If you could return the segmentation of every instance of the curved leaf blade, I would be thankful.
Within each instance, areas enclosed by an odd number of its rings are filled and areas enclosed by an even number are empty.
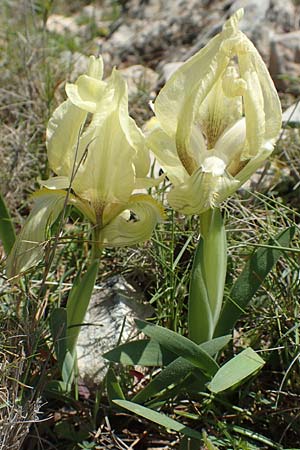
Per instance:
[[[67,314],[67,329],[66,331],[67,347],[72,354],[75,348],[78,337],[90,300],[93,291],[97,276],[99,264],[99,260],[95,260],[81,279],[77,279],[69,295],[69,296],[66,308]]]
[[[157,325],[150,324],[144,321],[136,319],[135,321],[138,328],[141,331],[150,338],[155,340],[169,351],[177,355],[182,357],[210,376],[213,376],[217,371],[219,367],[215,360],[203,349],[192,341],[172,331]]]
[[[176,358],[175,354],[163,348],[159,343],[153,340],[140,340],[136,341],[132,341],[121,345],[103,354],[102,356],[112,362],[120,363],[124,365],[138,365],[150,367],[151,366],[163,366],[167,365]]]
[[[238,385],[262,368],[265,363],[263,359],[251,348],[249,347],[234,357],[222,366],[215,375],[211,381],[208,386],[211,392],[218,393],[234,387]]]
[[[126,400],[113,400],[113,403],[136,414],[160,425],[168,429],[171,429],[175,431],[183,434],[188,437],[201,440],[202,436],[199,432],[190,428],[185,426],[179,422],[176,421],[163,414],[140,405]]]
[[[246,264],[242,272],[237,279],[231,291],[229,296],[222,309],[215,333],[215,336],[220,336],[229,333],[261,285],[266,277],[283,253],[280,247],[288,247],[295,233],[295,227],[290,227],[278,234],[275,238],[270,240],[268,244],[278,246],[278,249],[274,248],[260,248],[254,252]]]
[[[16,237],[15,231],[10,214],[2,195],[0,194],[0,238],[2,242],[6,255],[9,253],[15,241]]]

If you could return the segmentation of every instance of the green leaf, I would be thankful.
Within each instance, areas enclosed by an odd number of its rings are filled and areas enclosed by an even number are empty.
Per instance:
[[[98,271],[99,261],[95,260],[91,265],[87,271],[81,279],[77,279],[74,284],[69,296],[66,309],[67,313],[67,329],[66,333],[67,341],[67,348],[72,354],[76,348],[76,344],[78,337],[90,300],[94,287]]]
[[[210,383],[207,387],[214,393],[218,393],[233,387],[237,386],[250,376],[257,372],[265,363],[263,359],[250,347],[240,353],[222,366],[215,375]]]
[[[226,234],[221,213],[217,207],[200,215],[201,231],[201,237],[195,252],[190,282],[188,312],[188,322],[189,336],[194,342],[199,343],[207,341],[212,338],[218,320],[222,305],[227,266],[227,247]]]
[[[195,371],[195,365],[181,357],[179,357],[173,361],[153,379],[139,392],[134,396],[133,401],[139,403],[143,403],[151,397],[157,394],[168,387],[173,384],[177,384],[191,373]],[[211,356],[212,356],[222,349],[230,340],[232,336],[224,336],[202,344],[199,347],[207,352]]]
[[[236,281],[222,309],[215,333],[215,337],[229,333],[257,291],[262,284],[264,280],[282,254],[281,248],[276,249],[272,248],[258,248],[252,255]],[[295,227],[290,227],[279,234],[268,242],[268,245],[288,247],[294,235],[295,231]]]
[[[51,312],[50,319],[50,328],[51,334],[54,344],[54,348],[56,357],[60,368],[62,368],[64,359],[67,351],[66,337],[67,319],[67,313],[65,308],[56,308]]]
[[[200,433],[196,431],[191,429],[161,413],[155,411],[140,405],[126,400],[114,400],[113,403],[136,414],[160,425],[168,429],[170,429],[183,434],[189,437],[201,440],[202,437]]]
[[[136,319],[135,321],[138,328],[140,330],[146,335],[152,339],[156,340],[160,344],[168,350],[178,356],[181,356],[185,359],[190,362],[196,367],[197,367],[210,376],[215,374],[219,367],[215,360],[205,351],[191,340],[172,331],[157,325],[150,324],[144,321]]]
[[[2,242],[6,254],[7,256],[11,249],[12,248],[16,238],[15,232],[11,217],[1,193],[0,194],[0,238]]]
[[[52,380],[47,384],[46,388],[46,392],[52,392],[58,394],[64,394],[68,393],[68,387],[66,383],[62,381],[58,380]]]
[[[138,403],[142,403],[151,397],[158,394],[160,392],[170,386],[178,383],[196,368],[193,364],[181,357],[179,357],[172,362],[154,378],[139,392],[133,397],[133,401]]]
[[[50,329],[54,344],[55,353],[61,373],[63,381],[70,390],[74,375],[74,368],[75,360],[74,355],[71,354],[67,347],[66,328],[67,330],[67,312],[65,308],[57,308],[52,311],[50,318]]]
[[[102,356],[112,362],[116,362],[125,365],[157,366],[163,366],[167,365],[176,358],[176,355],[163,348],[158,342],[151,340],[139,340],[123,344],[104,354]]]
[[[231,334],[227,334],[229,335],[220,336],[212,339],[206,342],[200,343],[199,347],[206,352],[211,356],[215,355],[219,352],[229,343],[232,338]]]
[[[106,381],[107,393],[110,404],[112,404],[112,401],[118,399],[125,399],[122,389],[120,385],[113,369],[109,368],[109,369],[106,376]]]

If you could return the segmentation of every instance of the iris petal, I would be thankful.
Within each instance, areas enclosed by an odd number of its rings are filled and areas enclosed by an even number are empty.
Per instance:
[[[185,183],[175,186],[168,195],[168,200],[172,208],[184,214],[190,215],[193,214],[200,214],[210,208],[217,207],[224,198],[230,193],[234,192],[238,186],[238,182],[226,174],[222,175],[215,175],[211,172],[204,172],[200,167]]]
[[[100,234],[100,245],[105,247],[114,246],[130,246],[149,239],[157,222],[164,219],[164,213],[160,204],[154,200],[151,196],[139,194],[131,196],[130,200],[127,206],[127,214],[120,214],[107,225],[103,228]],[[128,220],[129,216],[128,211],[131,211],[134,215],[133,220]]]
[[[55,222],[62,210],[65,202],[66,195],[66,191],[51,191],[44,189],[35,194],[35,204],[23,227],[16,240],[7,260],[7,276],[10,278],[26,270],[40,262],[44,255],[44,250],[43,245],[47,238],[47,230]]]
[[[148,144],[155,156],[159,164],[162,166],[171,182],[175,184],[181,183],[188,178],[188,174],[181,162],[178,156],[176,147],[174,139],[170,138],[163,130],[158,124],[151,120],[152,123],[148,124],[148,132],[146,135],[146,139]]]
[[[81,132],[84,125],[87,113],[71,103],[69,99],[60,105],[54,112],[48,123],[46,136],[47,154],[51,169],[58,175],[68,177],[70,178],[79,141]],[[80,158],[80,155],[78,155],[77,162]]]

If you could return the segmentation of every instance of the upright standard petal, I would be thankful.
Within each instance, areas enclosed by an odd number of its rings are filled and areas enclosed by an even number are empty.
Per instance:
[[[50,167],[57,175],[70,178],[76,158],[76,162],[80,161],[81,156],[78,151],[80,138],[84,125],[86,119],[87,113],[76,106],[73,105],[69,99],[60,105],[54,112],[48,123],[46,135],[47,154]]]
[[[170,138],[160,127],[158,121],[152,119],[147,125],[146,132],[146,141],[156,158],[159,164],[163,167],[165,171],[167,176],[174,185],[178,184],[183,182],[188,179],[188,174],[186,170],[181,163],[177,153],[177,151],[174,139]]]
[[[91,55],[88,69],[88,73],[80,76],[75,83],[66,83],[66,93],[73,104],[86,111],[92,113],[96,112],[103,98],[103,94],[107,84],[102,80],[103,72],[103,61],[101,57],[97,58]]]
[[[77,195],[93,204],[101,220],[104,224],[111,219],[111,213],[124,209],[134,188],[135,178],[135,171],[134,162],[136,155],[136,149],[131,138],[132,126],[129,116],[125,117],[124,105],[127,101],[127,91],[125,82],[116,71],[108,83],[108,88],[114,91],[113,101],[100,111],[95,114],[90,124],[82,136],[80,143],[80,154],[86,148],[86,153],[79,167],[73,182],[72,187]]]

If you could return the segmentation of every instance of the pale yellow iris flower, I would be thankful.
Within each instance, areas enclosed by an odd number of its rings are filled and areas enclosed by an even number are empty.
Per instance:
[[[48,124],[46,141],[49,164],[56,176],[46,181],[42,181],[43,189],[37,193],[34,207],[21,232],[8,259],[8,275],[12,276],[34,265],[43,255],[42,243],[46,240],[46,228],[56,220],[66,203],[76,206],[90,221],[98,247],[133,245],[149,238],[157,222],[163,218],[162,207],[147,194],[135,194],[135,190],[147,188],[155,183],[147,177],[150,164],[149,152],[145,144],[144,136],[128,113],[128,100],[126,84],[118,71],[114,70],[108,79],[102,81],[103,71],[103,59],[91,57],[87,75],[80,76],[75,84],[67,84],[66,89],[68,99],[55,110]]]
[[[225,23],[223,30],[195,55],[180,67],[161,90],[154,104],[155,118],[148,123],[148,144],[173,185],[168,197],[170,205],[176,210],[185,214],[200,214],[210,208],[215,207],[241,186],[271,153],[281,128],[281,106],[276,90],[265,65],[252,43],[238,28],[238,23],[244,14],[241,8]]]

